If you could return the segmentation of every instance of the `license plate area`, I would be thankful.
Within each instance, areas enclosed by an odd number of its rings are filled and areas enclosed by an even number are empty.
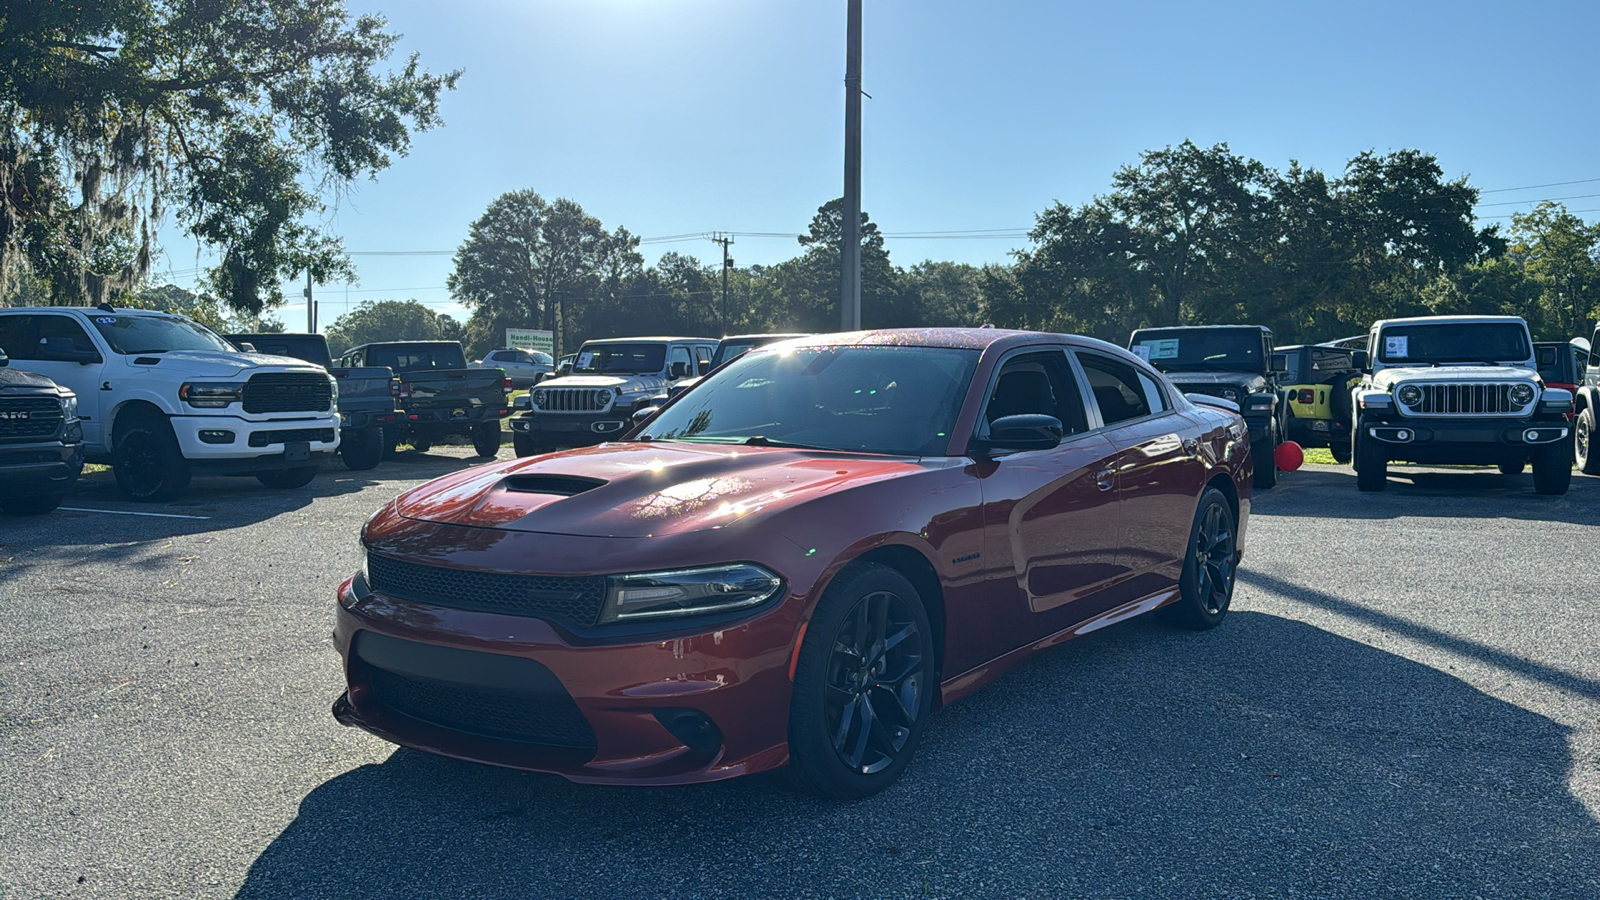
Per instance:
[[[294,441],[285,443],[284,458],[286,462],[301,462],[308,461],[311,457],[310,441]]]

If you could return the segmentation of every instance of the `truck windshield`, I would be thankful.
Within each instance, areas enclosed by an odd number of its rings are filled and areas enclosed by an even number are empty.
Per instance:
[[[1532,355],[1526,327],[1520,322],[1437,322],[1386,326],[1378,336],[1374,355],[1383,362],[1393,364],[1469,362],[1526,362]]]
[[[589,344],[581,348],[574,362],[572,371],[576,374],[614,374],[618,373],[647,374],[660,373],[665,367],[666,345],[653,343],[632,344]]]
[[[1129,349],[1163,371],[1207,369],[1260,372],[1264,370],[1262,331],[1255,329],[1228,329],[1174,330],[1141,330],[1135,334]]]
[[[106,313],[89,317],[114,352],[125,355],[148,354],[188,350],[238,352],[235,347],[207,327],[184,317],[165,315],[125,315]]]
[[[370,366],[388,367],[397,372],[406,372],[431,369],[438,370],[466,369],[465,357],[460,344],[455,342],[373,345],[367,349],[366,364]]]
[[[726,443],[915,456],[946,454],[951,433],[979,356],[978,351],[908,346],[831,346],[748,353],[715,373],[652,420],[639,437],[651,440]]]
[[[236,342],[249,342],[257,353],[290,357],[326,367],[333,365],[326,343],[320,336],[259,334],[230,336]]]

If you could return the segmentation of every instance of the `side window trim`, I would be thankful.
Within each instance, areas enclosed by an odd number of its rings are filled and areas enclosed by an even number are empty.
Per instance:
[[[1085,413],[1085,431],[1067,433],[1062,437],[1061,446],[1084,438],[1096,430],[1090,408],[1085,404],[1083,394],[1084,387],[1082,374],[1076,367],[1066,345],[1051,344],[1047,345],[1033,345],[1015,348],[1004,353],[994,366],[983,388],[982,399],[972,433],[968,438],[968,444],[960,455],[965,455],[973,440],[988,439],[987,410],[998,386],[998,381],[1006,366],[1017,357],[1048,353],[1059,353],[1064,357],[1077,392],[1079,404]]]
[[[1176,407],[1167,396],[1167,408],[1162,410],[1153,410],[1145,415],[1121,420],[1107,425],[1101,415],[1098,402],[1094,402],[1089,386],[1087,373],[1078,356],[1082,355],[1095,357],[1130,366],[1136,374],[1142,374],[1142,370],[1122,360],[1085,348],[1072,348],[1072,352],[1068,354],[1071,359],[1076,377],[1080,386],[1080,393],[1088,391],[1091,396],[1086,399],[1086,410],[1091,412],[1091,426],[1088,433],[1093,433],[1120,426],[1152,420],[1165,415],[1176,414]],[[1155,382],[1159,390],[1165,391],[1158,378]]]

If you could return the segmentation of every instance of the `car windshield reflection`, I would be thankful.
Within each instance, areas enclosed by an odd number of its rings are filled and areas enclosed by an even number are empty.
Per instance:
[[[914,456],[943,455],[978,358],[978,351],[928,347],[826,346],[771,352],[753,351],[730,364],[650,422],[639,437],[646,440],[708,442]]]

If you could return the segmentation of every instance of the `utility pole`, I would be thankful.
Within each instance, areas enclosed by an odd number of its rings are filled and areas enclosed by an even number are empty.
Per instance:
[[[722,280],[721,326],[724,337],[728,335],[728,273],[734,263],[729,255],[729,247],[734,241],[731,235],[717,233],[712,238],[713,242],[720,244],[723,252]]]
[[[313,298],[312,276],[308,268],[306,272],[306,286],[303,292],[307,302],[308,326],[308,333],[316,333],[316,323],[315,302]]]
[[[847,52],[845,86],[845,137],[843,206],[841,248],[841,330],[859,330],[861,326],[860,256],[861,180],[861,115],[862,75],[861,64],[862,0],[848,0],[847,23]]]

